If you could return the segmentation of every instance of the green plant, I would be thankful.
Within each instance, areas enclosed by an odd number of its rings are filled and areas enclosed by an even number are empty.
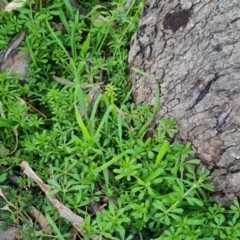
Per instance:
[[[73,211],[83,217],[85,221],[80,230],[85,233],[85,240],[95,235],[95,239],[131,239],[135,237],[142,239],[238,239],[240,234],[239,215],[239,204],[236,200],[230,209],[225,209],[214,203],[207,193],[213,190],[213,186],[207,183],[210,174],[202,170],[196,175],[195,167],[200,161],[194,158],[190,143],[183,145],[172,141],[177,131],[176,123],[171,119],[161,119],[156,130],[150,128],[159,107],[160,90],[156,94],[155,106],[138,106],[131,102],[131,91],[128,85],[129,79],[127,61],[127,54],[131,36],[137,26],[137,22],[143,5],[143,1],[133,1],[131,6],[124,12],[119,11],[124,7],[125,1],[115,1],[95,6],[98,2],[83,4],[89,11],[89,15],[81,15],[73,8],[68,0],[57,0],[45,3],[40,0],[38,10],[33,9],[33,1],[27,1],[27,5],[14,13],[0,12],[0,18],[6,22],[0,26],[0,48],[6,47],[12,36],[22,30],[24,25],[28,33],[21,50],[30,54],[29,73],[28,81],[21,80],[17,75],[6,72],[0,73],[0,114],[0,154],[1,158],[0,181],[9,195],[16,194],[20,196],[10,204],[9,200],[1,198],[1,207],[7,202],[12,212],[11,216],[2,215],[6,224],[13,223],[23,225],[29,220],[20,214],[28,210],[26,204],[30,201],[44,213],[53,230],[51,235],[43,234],[36,236],[37,224],[22,230],[22,236],[26,239],[52,239],[68,238],[71,225],[62,218],[38,190],[32,191],[36,185],[24,177],[17,167],[22,160],[27,160],[40,177],[51,186],[53,195],[57,194],[60,200]],[[11,185],[9,176],[19,175],[17,191]],[[139,74],[143,74],[154,82],[154,78],[138,69],[132,68]],[[149,130],[154,134],[151,138],[146,135]],[[65,86],[61,85],[53,79],[60,79]],[[39,202],[33,201],[37,194]]]

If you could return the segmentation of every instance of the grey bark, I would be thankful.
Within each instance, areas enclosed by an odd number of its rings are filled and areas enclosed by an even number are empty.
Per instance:
[[[167,117],[172,117],[178,123],[180,132],[177,137],[178,140],[188,141],[192,142],[194,148],[203,165],[211,171],[212,182],[215,186],[214,198],[219,204],[230,205],[233,199],[240,198],[240,66],[240,0],[148,0],[144,8],[138,30],[133,39],[129,55],[129,64],[155,76],[161,89],[161,105],[156,120]],[[156,84],[151,80],[131,70],[134,100],[138,104],[153,104],[156,91]]]

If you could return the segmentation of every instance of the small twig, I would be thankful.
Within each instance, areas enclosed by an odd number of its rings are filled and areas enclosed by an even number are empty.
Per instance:
[[[34,207],[32,205],[31,209],[32,209],[30,213],[30,216],[35,219],[36,219],[36,220],[42,228],[44,233],[47,234],[51,235],[52,233],[52,229],[49,225],[49,223],[43,214],[38,210]]]
[[[98,212],[102,211],[107,205],[107,203],[106,203],[102,205],[96,210],[98,211],[95,211],[92,215],[91,213],[91,218],[93,216]]]
[[[44,114],[40,111],[31,105],[30,103],[26,102],[27,105],[29,105],[29,107],[33,109],[33,110],[37,112],[45,119],[47,119],[46,115]]]
[[[39,186],[58,211],[61,216],[66,219],[77,229],[78,229],[83,225],[84,221],[84,219],[74,213],[68,208],[61,203],[57,198],[56,196],[51,196],[51,188],[43,182],[41,178],[33,171],[27,162],[23,161],[24,162],[20,163],[20,167],[23,169],[25,174],[39,185]]]
[[[43,182],[41,178],[34,172],[26,161],[20,162],[20,166],[26,175],[36,183],[37,183],[42,190],[50,201],[58,211],[60,215],[71,223],[84,238],[85,234],[79,230],[84,223],[84,219],[73,212],[61,202],[59,201],[57,197],[52,195],[51,188]],[[96,235],[92,235],[89,239],[93,239],[97,237]]]

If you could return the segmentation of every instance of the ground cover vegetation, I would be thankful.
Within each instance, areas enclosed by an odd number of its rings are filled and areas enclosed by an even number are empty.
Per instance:
[[[177,126],[172,119],[161,119],[155,130],[150,127],[157,109],[162,106],[158,102],[160,91],[156,93],[156,101],[154,106],[137,106],[132,102],[127,60],[131,37],[136,29],[144,2],[139,0],[131,1],[127,9],[125,0],[101,2],[97,1],[79,2],[89,14],[81,14],[66,0],[38,1],[37,8],[34,1],[28,0],[24,6],[13,12],[0,11],[0,50],[5,49],[16,34],[26,30],[27,35],[21,47],[21,52],[30,54],[28,79],[21,79],[18,75],[5,71],[0,73],[0,159],[1,206],[0,217],[3,222],[2,228],[12,224],[20,228],[20,239],[74,239],[71,235],[72,224],[61,217],[50,201],[48,201],[37,185],[23,174],[19,166],[22,161],[27,161],[31,167],[52,189],[51,195],[57,195],[62,203],[85,220],[78,232],[78,239],[172,239],[176,240],[187,239],[240,239],[240,208],[237,200],[228,210],[214,203],[209,194],[213,190],[213,186],[207,182],[210,173],[202,170],[196,173],[195,168],[201,161],[195,158],[189,142],[184,145],[171,141],[177,132]],[[32,209],[31,205],[42,212],[51,228],[51,234],[41,229],[37,221],[30,218],[28,214]],[[133,69],[140,74],[144,74],[155,82],[154,77],[146,74],[139,69]],[[147,132],[153,132],[151,137],[146,136]]]

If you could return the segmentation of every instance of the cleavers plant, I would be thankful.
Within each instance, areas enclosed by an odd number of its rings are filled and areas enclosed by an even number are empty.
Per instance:
[[[6,225],[13,223],[19,225],[23,239],[71,239],[69,232],[71,228],[70,224],[60,217],[58,213],[31,181],[23,176],[17,165],[25,159],[41,178],[52,187],[52,194],[56,194],[66,206],[86,220],[80,230],[85,233],[84,239],[119,239],[125,240],[136,239],[190,240],[197,239],[240,239],[240,208],[236,200],[229,210],[214,203],[208,193],[213,190],[213,186],[207,182],[210,174],[203,170],[195,172],[200,160],[195,159],[189,142],[185,145],[172,141],[177,131],[176,123],[171,119],[160,119],[156,130],[151,127],[156,113],[159,108],[160,91],[156,93],[155,106],[137,106],[132,102],[128,76],[127,55],[132,35],[136,29],[138,21],[144,2],[134,0],[128,9],[124,8],[126,1],[118,1],[83,3],[83,6],[89,10],[89,14],[83,15],[72,7],[69,0],[38,1],[38,8],[34,7],[35,1],[27,0],[25,6],[12,13],[0,12],[0,48],[4,49],[15,34],[24,30],[28,33],[21,47],[22,53],[30,53],[29,72],[29,79],[22,79],[18,76],[7,71],[0,73],[0,165],[0,181],[2,190],[7,193],[7,199],[11,199],[11,204],[1,195],[1,219]],[[36,223],[31,223],[24,213],[29,211],[29,201],[43,213],[54,231],[52,235],[37,232],[39,228]],[[12,185],[10,176],[18,176],[17,187]],[[153,77],[133,67],[138,74],[143,74],[155,81]],[[54,80],[55,76],[63,80],[65,87]],[[6,214],[6,202],[12,215]]]

